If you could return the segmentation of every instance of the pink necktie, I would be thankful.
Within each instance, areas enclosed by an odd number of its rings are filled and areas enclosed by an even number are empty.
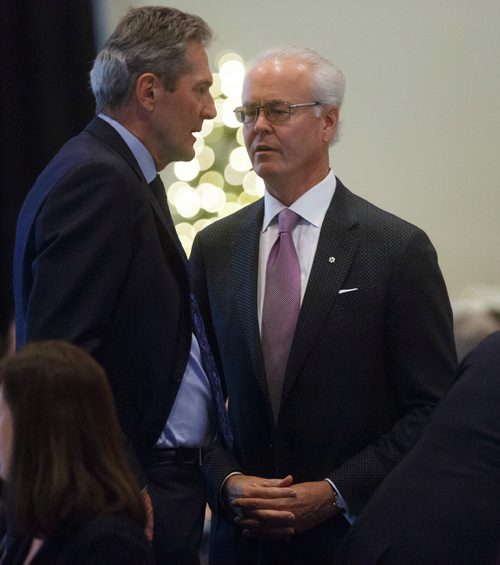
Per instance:
[[[282,389],[291,345],[300,309],[301,289],[301,277],[299,260],[292,236],[292,232],[301,217],[287,207],[278,214],[278,225],[279,235],[270,252],[267,264],[265,293],[263,307],[261,337],[268,387],[275,421],[277,421],[281,400]]]

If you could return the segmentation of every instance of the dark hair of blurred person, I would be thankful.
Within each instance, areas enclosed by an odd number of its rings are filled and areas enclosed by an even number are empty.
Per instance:
[[[136,480],[127,465],[121,434],[110,390],[103,369],[86,352],[71,344],[60,341],[33,342],[14,356],[4,358],[0,364],[0,476],[7,481],[7,510],[14,554],[21,564],[39,540],[44,540],[32,563],[71,563],[102,562],[113,555],[113,563],[148,563],[149,549],[144,535],[145,513]],[[4,562],[17,563],[15,558]]]

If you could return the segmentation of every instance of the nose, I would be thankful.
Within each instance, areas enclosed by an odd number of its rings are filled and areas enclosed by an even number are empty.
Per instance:
[[[254,131],[270,131],[272,127],[271,124],[265,114],[264,109],[260,107],[256,120],[252,123]]]
[[[207,96],[208,94],[208,99],[206,103],[203,108],[203,112],[202,115],[203,119],[212,119],[216,117],[217,113],[217,112],[214,101],[212,96],[208,91]]]

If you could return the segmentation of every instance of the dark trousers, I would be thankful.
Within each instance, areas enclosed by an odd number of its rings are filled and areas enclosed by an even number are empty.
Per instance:
[[[181,464],[168,462],[151,464],[145,467],[148,491],[152,500],[154,517],[153,552],[158,565],[170,564],[183,565],[199,564],[199,550],[203,529],[205,509],[205,487],[203,477],[199,465],[193,464]]]

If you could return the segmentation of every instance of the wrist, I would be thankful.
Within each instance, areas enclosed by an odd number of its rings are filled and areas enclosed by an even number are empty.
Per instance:
[[[325,481],[328,485],[328,494],[327,505],[329,516],[332,517],[340,514],[342,510],[338,503],[338,495],[335,489],[334,489],[329,481],[325,479]]]

